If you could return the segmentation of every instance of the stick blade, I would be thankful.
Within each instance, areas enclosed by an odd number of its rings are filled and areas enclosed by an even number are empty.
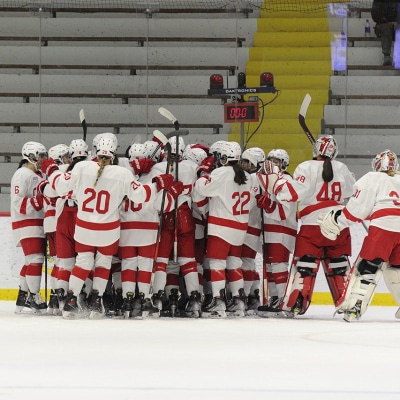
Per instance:
[[[84,111],[82,108],[79,113],[80,120],[81,124],[85,121],[85,116]]]
[[[304,98],[302,104],[300,108],[299,115],[300,115],[305,118],[308,108],[312,99],[310,95],[307,93]]]
[[[162,143],[165,145],[168,143],[168,138],[159,130],[154,130],[153,132],[153,136],[157,139]]]

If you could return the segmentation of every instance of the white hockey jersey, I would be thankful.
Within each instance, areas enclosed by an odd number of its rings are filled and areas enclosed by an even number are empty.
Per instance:
[[[132,173],[125,168],[115,165],[105,166],[103,171],[95,186],[99,165],[93,161],[81,161],[75,165],[72,171],[64,174],[57,172],[53,173],[49,179],[51,185],[57,192],[61,196],[67,195],[72,189],[78,204],[78,209],[75,233],[75,240],[83,244],[101,247],[110,245],[118,240],[120,236],[120,224],[119,207],[125,196],[137,203],[149,201],[152,195],[156,191],[154,184],[144,185],[132,179]]]
[[[385,230],[396,232],[400,232],[400,175],[395,175],[391,177],[385,173],[381,172],[369,172],[358,180],[355,184],[353,197],[349,201],[338,219],[338,223],[343,227],[349,226],[351,223],[360,222],[366,219],[371,219],[370,226],[375,226]]]
[[[258,188],[253,186],[253,182],[248,173],[245,173],[248,179],[246,183],[242,185],[238,185],[234,180],[235,172],[231,166],[225,166],[214,170],[208,178],[204,177],[200,177],[196,182],[194,191],[199,195],[209,197],[208,234],[219,237],[233,245],[243,245],[246,234],[248,225],[250,210],[256,206],[255,198]]]
[[[322,178],[322,173],[324,161],[316,160],[309,160],[298,165],[294,172],[294,181],[290,183],[297,194],[299,202],[298,206],[299,216],[303,224],[312,225],[318,225],[317,219],[320,214],[326,213],[333,208],[342,208],[344,201],[352,196],[355,180],[354,176],[348,169],[346,165],[336,160],[332,160],[332,165],[334,178],[329,182],[324,182]],[[288,198],[292,198],[292,194],[287,193],[290,189],[288,185],[284,185],[282,191],[277,194],[277,200],[281,202]]]
[[[33,237],[44,237],[43,221],[44,215],[44,209],[36,211],[29,200],[38,194],[36,189],[38,185],[44,178],[25,166],[22,166],[15,172],[11,180],[11,188],[10,192],[11,204],[11,217],[14,241],[16,246],[20,246],[20,240],[23,239]]]

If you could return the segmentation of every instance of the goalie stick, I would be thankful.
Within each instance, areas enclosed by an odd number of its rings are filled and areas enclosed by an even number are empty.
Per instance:
[[[83,130],[83,139],[86,143],[87,130],[87,126],[85,117],[83,108],[81,109],[79,113],[80,120]]]

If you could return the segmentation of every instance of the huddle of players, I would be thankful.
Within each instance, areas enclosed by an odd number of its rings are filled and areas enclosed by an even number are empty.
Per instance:
[[[343,208],[343,199],[352,197],[355,180],[345,165],[335,160],[337,149],[336,141],[330,136],[317,139],[312,160],[302,163],[295,169],[294,180],[286,171],[290,158],[284,149],[275,149],[269,152],[266,160],[262,149],[255,147],[242,151],[236,142],[218,141],[210,147],[198,144],[185,146],[182,137],[170,138],[171,154],[162,154],[158,142],[133,143],[126,151],[126,157],[116,158],[117,140],[111,133],[97,135],[93,142],[93,160],[89,158],[88,146],[80,139],[73,141],[70,146],[58,145],[49,150],[49,158],[39,163],[40,151],[30,153],[23,149],[23,158],[35,166],[37,175],[44,171],[48,179],[40,181],[38,192],[29,203],[41,202],[45,210],[43,226],[55,261],[51,276],[51,293],[49,306],[41,300],[38,288],[31,289],[25,284],[32,279],[30,259],[26,261],[21,275],[25,280],[21,287],[17,302],[17,312],[28,306],[35,312],[47,312],[67,318],[75,318],[87,315],[97,319],[105,314],[132,317],[182,316],[219,318],[252,314],[269,317],[290,317],[305,313],[310,304],[317,271],[322,263],[336,307],[343,303],[350,272],[348,257],[352,249],[348,228],[342,229],[335,237],[327,235],[323,227],[333,219],[321,218]],[[112,182],[120,179],[121,167],[128,171],[118,203],[118,223],[105,224],[104,216],[113,214],[108,205]],[[255,265],[256,253],[262,253],[265,272],[261,285]],[[348,319],[361,317],[352,301],[343,311]],[[260,287],[263,301],[269,294],[267,304],[260,304]],[[89,212],[90,218],[79,216],[80,212]],[[299,216],[302,223],[298,233],[297,221]],[[85,180],[92,173],[96,180]],[[289,269],[289,260],[292,253],[294,259]],[[100,240],[101,234],[109,240]],[[78,169],[74,167],[84,161]]]

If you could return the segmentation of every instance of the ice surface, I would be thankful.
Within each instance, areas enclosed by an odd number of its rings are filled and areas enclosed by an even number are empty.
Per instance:
[[[400,322],[394,318],[396,307],[370,307],[360,322],[345,323],[339,315],[333,316],[334,306],[311,306],[305,315],[293,320],[278,320],[255,318],[220,320],[161,319],[157,320],[64,320],[60,317],[21,315],[13,315],[14,305],[10,302],[0,302],[0,399],[87,399],[202,400],[285,399],[308,400],[355,399],[370,400],[400,398],[400,381],[398,377],[398,361],[400,357]]]

